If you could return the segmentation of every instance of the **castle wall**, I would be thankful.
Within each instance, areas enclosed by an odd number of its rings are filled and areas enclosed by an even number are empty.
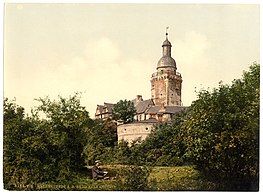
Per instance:
[[[117,127],[118,141],[119,142],[122,140],[124,140],[128,142],[129,144],[134,140],[138,139],[140,136],[143,141],[148,135],[149,135],[155,123],[151,123],[135,122],[136,123],[122,124]]]

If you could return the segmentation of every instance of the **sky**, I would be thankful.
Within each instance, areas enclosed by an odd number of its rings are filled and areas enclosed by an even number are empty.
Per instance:
[[[183,79],[182,88],[182,101],[184,106],[190,106],[192,101],[196,100],[197,90],[217,87],[220,81],[230,85],[232,80],[241,78],[243,71],[248,69],[253,62],[260,62],[260,18],[259,5],[245,4],[144,4],[42,4],[5,3],[4,8],[4,97],[11,99],[16,99],[17,104],[24,107],[28,113],[39,103],[33,99],[48,96],[52,99],[58,99],[59,95],[66,98],[73,95],[77,92],[82,92],[81,101],[93,118],[97,104],[110,103],[115,103],[122,99],[132,100],[138,95],[142,95],[145,100],[151,97],[151,86],[150,81],[152,73],[156,72],[157,62],[162,56],[162,44],[165,39],[165,30],[168,25],[169,40],[172,44],[172,56],[177,64],[177,71],[181,73]]]

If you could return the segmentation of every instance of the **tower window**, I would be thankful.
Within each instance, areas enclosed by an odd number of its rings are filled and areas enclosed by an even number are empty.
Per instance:
[[[172,96],[174,95],[172,94],[171,94]]]
[[[161,96],[163,95],[161,94],[160,94]]]

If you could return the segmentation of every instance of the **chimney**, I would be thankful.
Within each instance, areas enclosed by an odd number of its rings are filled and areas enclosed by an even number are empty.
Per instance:
[[[142,96],[143,95],[137,95],[136,98],[136,102],[141,101],[143,101]]]

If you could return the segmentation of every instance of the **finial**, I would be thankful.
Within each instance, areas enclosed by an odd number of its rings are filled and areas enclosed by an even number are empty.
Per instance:
[[[168,32],[167,32],[169,28],[170,27],[166,27],[166,40],[168,37]]]

